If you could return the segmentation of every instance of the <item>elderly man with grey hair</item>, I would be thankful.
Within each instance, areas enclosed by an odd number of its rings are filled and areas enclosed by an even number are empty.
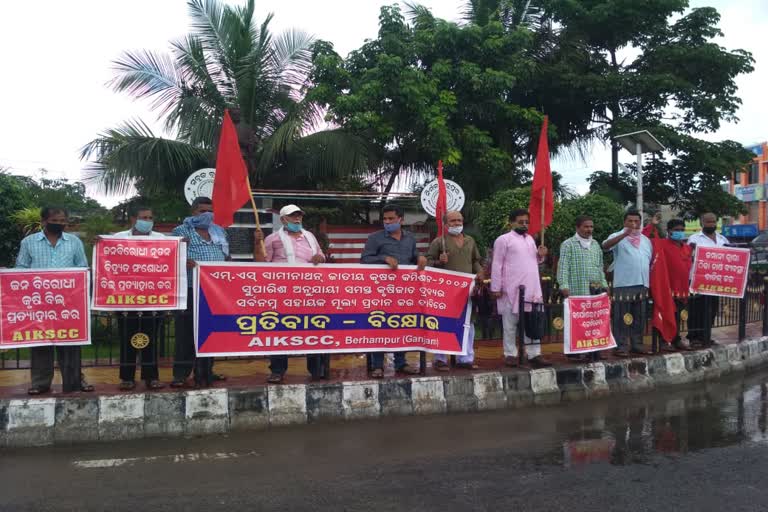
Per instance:
[[[447,227],[448,236],[443,237],[439,236],[431,243],[427,253],[427,264],[430,266],[458,272],[475,274],[480,282],[483,278],[483,271],[482,260],[475,240],[470,236],[463,233],[463,215],[458,211],[448,211],[444,220]],[[470,323],[470,330],[467,355],[458,357],[457,367],[468,369],[478,368],[474,363],[474,325]],[[435,354],[433,366],[437,371],[445,371],[449,370],[446,354]]]

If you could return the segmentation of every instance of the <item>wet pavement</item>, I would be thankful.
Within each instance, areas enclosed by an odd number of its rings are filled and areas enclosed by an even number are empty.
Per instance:
[[[269,374],[269,363],[267,358],[216,360],[215,371],[229,377],[226,382],[215,383],[215,387],[224,387],[246,389],[264,385]],[[18,363],[12,359],[5,359],[6,369],[0,368],[0,398],[26,398],[30,375],[27,361],[19,361],[20,369],[14,369]],[[361,381],[370,380],[366,370],[366,359],[364,354],[332,355],[330,380],[323,382]],[[498,371],[504,369],[502,341],[498,340],[479,340],[475,342],[476,362],[479,367],[478,372]],[[88,381],[96,386],[97,394],[119,394],[118,386],[120,382],[118,375],[119,367],[115,366],[87,367],[83,369]],[[291,357],[285,380],[286,385],[310,382],[304,357]],[[557,368],[575,365],[562,354],[562,343],[542,344],[542,352]],[[713,339],[724,345],[738,343],[738,327],[734,326],[713,329]],[[45,396],[77,396],[83,393],[61,393],[61,375],[56,370],[51,393]],[[164,360],[160,366],[160,380],[168,384],[172,379],[172,360]],[[762,322],[746,324],[746,338],[760,337],[762,333]],[[448,375],[432,368],[432,355],[427,353],[427,375]],[[419,356],[417,352],[411,352],[406,355],[410,365],[419,366]],[[394,377],[394,370],[390,362],[385,372],[385,377]],[[470,370],[453,369],[450,374],[470,374]],[[615,359],[608,351],[602,353],[603,360],[610,361]],[[145,391],[144,384],[137,380],[136,393]],[[651,337],[646,335],[645,348],[651,350]],[[176,391],[167,386],[162,392]],[[118,353],[112,355],[117,362]]]
[[[768,509],[768,372],[637,395],[625,395],[553,407],[428,417],[402,417],[371,421],[311,425],[220,437],[141,441],[0,451],[0,510],[362,510],[502,510],[569,511],[592,510],[758,511]]]

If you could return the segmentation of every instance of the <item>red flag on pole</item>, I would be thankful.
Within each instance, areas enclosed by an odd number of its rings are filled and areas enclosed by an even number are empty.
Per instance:
[[[653,257],[650,270],[650,285],[653,302],[653,317],[652,324],[658,331],[666,342],[671,342],[677,335],[676,307],[673,298],[665,256],[662,244],[667,243],[665,239],[655,238],[651,240],[653,245]]]
[[[438,195],[435,215],[437,223],[438,233],[440,237],[444,236],[444,217],[447,212],[447,193],[443,176],[443,164],[441,160],[438,163]]]
[[[529,209],[530,222],[529,227],[529,232],[532,236],[543,230],[552,223],[554,201],[547,135],[548,125],[548,116],[544,116],[539,142],[535,166]]]
[[[251,197],[247,168],[243,160],[235,126],[230,117],[229,111],[225,110],[216,160],[216,171],[214,181],[212,197],[214,208],[214,222],[223,227],[227,227],[233,224],[235,212],[241,208]]]

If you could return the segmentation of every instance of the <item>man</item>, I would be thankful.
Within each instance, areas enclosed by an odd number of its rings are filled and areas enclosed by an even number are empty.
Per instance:
[[[88,267],[82,242],[77,236],[64,232],[69,221],[68,211],[63,207],[46,206],[41,211],[42,230],[26,237],[22,240],[16,262],[16,268],[38,268],[42,269],[80,267]],[[49,392],[54,374],[54,350],[62,378],[62,391],[66,393],[74,391],[91,392],[94,388],[86,382],[81,373],[81,346],[42,346],[30,348],[31,360],[31,386],[28,390],[29,395],[38,395]]]
[[[290,264],[319,264],[325,262],[325,257],[314,235],[301,227],[304,213],[298,206],[291,204],[282,208],[279,213],[282,227],[268,236],[264,239],[263,231],[257,229],[254,233],[254,260],[258,262],[285,263]],[[288,355],[283,355],[270,356],[270,365],[271,375],[267,378],[268,383],[281,384],[288,367]],[[324,373],[322,354],[309,354],[307,358],[307,368],[313,380],[320,379]],[[263,240],[266,254],[262,253],[260,246]]]
[[[176,343],[175,347],[172,388],[184,387],[194,365],[195,366],[195,384],[210,386],[213,381],[226,380],[222,375],[212,374],[213,358],[195,358],[194,334],[192,271],[196,261],[226,261],[230,259],[228,242],[226,232],[223,228],[213,223],[213,205],[210,198],[201,196],[194,199],[191,206],[191,216],[184,219],[183,223],[172,230],[172,235],[182,237],[187,244],[188,301],[186,313],[176,316]]]
[[[547,255],[547,248],[543,245],[537,248],[533,239],[528,233],[529,215],[527,209],[516,209],[511,212],[509,219],[512,228],[510,232],[497,238],[494,244],[491,283],[491,292],[497,301],[497,311],[502,316],[503,328],[503,347],[506,366],[514,367],[518,365],[518,350],[516,339],[519,316],[519,286],[525,286],[525,303],[543,303],[539,271],[539,266]],[[540,340],[532,340],[525,334],[526,355],[530,364],[535,368],[552,366],[541,355]]]
[[[458,211],[448,211],[444,221],[447,226],[448,236],[436,238],[430,245],[427,256],[427,265],[453,271],[476,274],[476,280],[481,284],[483,279],[483,270],[481,257],[475,239],[463,233],[463,215]],[[458,357],[457,367],[467,369],[476,369],[477,367],[474,363],[474,326],[470,321],[470,327],[467,351],[467,355]],[[447,371],[449,368],[446,354],[435,354],[433,366],[437,371]]]
[[[135,388],[136,353],[141,352],[141,380],[145,382],[146,388],[154,390],[161,389],[165,386],[159,382],[159,374],[157,358],[157,337],[161,334],[163,327],[163,321],[162,317],[147,315],[138,316],[136,312],[128,312],[127,315],[118,315],[118,326],[120,338],[120,390],[129,391]],[[132,228],[115,234],[115,238],[129,238],[135,236],[146,236],[158,238],[164,238],[163,234],[152,230],[154,226],[154,220],[152,208],[138,205],[130,208],[129,218]],[[143,333],[149,337],[149,342],[144,348],[136,349],[132,343],[133,336],[139,333]]]
[[[382,211],[382,220],[384,229],[371,234],[368,238],[361,256],[361,264],[386,264],[393,270],[397,269],[399,264],[410,265],[416,264],[419,270],[423,270],[427,262],[426,258],[418,253],[415,237],[401,228],[403,215],[401,208],[395,205],[385,205]],[[394,357],[395,371],[404,374],[418,374],[419,370],[407,364],[405,352],[397,352]],[[371,376],[375,378],[383,378],[384,353],[379,352],[371,354],[372,371]]]
[[[711,296],[697,295],[691,297],[688,328],[688,338],[691,345],[709,346],[714,343],[711,339],[711,329],[719,309],[719,297]],[[701,231],[690,236],[688,240],[688,244],[695,255],[696,246],[711,247],[722,247],[730,244],[727,238],[716,232],[718,219],[714,213],[704,213],[700,218]]]
[[[565,297],[572,296],[584,296],[591,295],[593,291],[603,291],[607,289],[607,284],[604,272],[603,253],[599,243],[593,239],[594,224],[592,218],[584,214],[575,218],[576,232],[574,236],[564,241],[561,245],[557,273],[557,279],[561,294]]]
[[[688,347],[683,343],[679,335],[680,319],[680,313],[687,306],[689,291],[689,280],[692,264],[692,251],[689,245],[685,243],[685,222],[680,219],[671,219],[667,224],[668,238],[655,241],[655,250],[663,251],[670,285],[676,309],[676,320],[678,327],[678,334],[671,344],[674,348],[687,351]],[[667,351],[673,347],[664,347]]]
[[[643,332],[645,324],[645,299],[648,295],[650,266],[652,254],[652,245],[649,239],[640,232],[641,216],[636,210],[628,210],[624,216],[624,229],[611,235],[601,244],[604,251],[612,251],[614,260],[613,301],[613,332],[617,345],[614,354],[618,357],[629,357],[630,353],[635,354],[646,355],[650,353],[643,348]]]

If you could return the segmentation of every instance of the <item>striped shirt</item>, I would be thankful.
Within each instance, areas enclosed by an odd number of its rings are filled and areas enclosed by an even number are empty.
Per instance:
[[[212,235],[210,241],[203,239],[195,229],[183,224],[173,229],[172,235],[188,239],[187,246],[187,258],[196,261],[225,261],[228,255],[228,248]],[[192,275],[192,269],[187,268],[188,279],[187,283],[190,288],[193,284]]]
[[[53,247],[49,241],[44,232],[40,231],[26,237],[21,241],[19,253],[16,262],[16,268],[55,268],[88,267],[88,263],[86,258],[82,241],[78,237],[64,232]]]
[[[564,241],[561,245],[557,273],[557,280],[561,289],[568,289],[570,296],[585,296],[590,295],[590,284],[593,283],[602,287],[607,288],[603,264],[603,252],[598,242],[593,239],[589,249],[584,249],[580,244],[578,239],[574,236]]]

